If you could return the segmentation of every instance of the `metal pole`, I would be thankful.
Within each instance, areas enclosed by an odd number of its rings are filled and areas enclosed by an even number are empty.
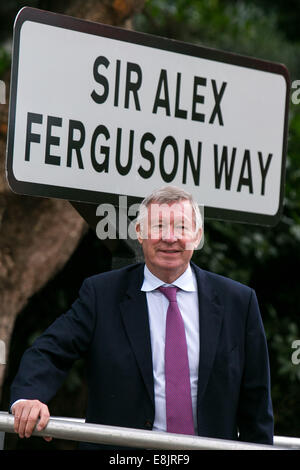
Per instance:
[[[183,435],[141,430],[129,428],[116,427],[87,423],[83,423],[78,420],[62,419],[50,418],[47,427],[42,431],[34,431],[33,436],[49,436],[61,439],[131,447],[144,449],[185,450],[278,450],[283,448],[281,447],[225,440]],[[0,431],[10,432],[14,432],[14,417],[8,413],[0,412]]]
[[[300,438],[284,436],[274,436],[274,445],[277,446],[287,447],[293,449],[300,449]]]
[[[274,439],[274,446],[287,448],[296,449],[300,449],[300,438],[295,437],[281,436],[276,436],[275,434]],[[57,420],[74,421],[82,423],[86,422],[83,418],[75,418],[63,417],[53,416],[53,418]]]

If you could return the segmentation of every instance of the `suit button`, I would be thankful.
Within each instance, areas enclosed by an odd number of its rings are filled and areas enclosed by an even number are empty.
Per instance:
[[[145,428],[151,430],[153,426],[153,423],[149,420],[148,419],[145,423]]]

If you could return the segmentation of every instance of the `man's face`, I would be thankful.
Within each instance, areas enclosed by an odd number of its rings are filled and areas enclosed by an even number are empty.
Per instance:
[[[168,204],[163,204],[153,203],[148,206],[148,213],[142,226],[137,225],[137,229],[138,239],[142,246],[146,264],[150,271],[155,275],[166,282],[171,282],[178,278],[186,269],[192,256],[194,250],[199,243],[202,235],[202,230],[195,231],[195,215],[189,200],[182,200],[177,202]]]

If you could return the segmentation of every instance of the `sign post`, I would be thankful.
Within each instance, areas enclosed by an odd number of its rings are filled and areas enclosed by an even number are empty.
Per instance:
[[[131,201],[139,201],[154,189],[169,184],[180,186],[192,193],[198,203],[205,205],[205,217],[267,225],[274,225],[279,221],[283,203],[289,91],[290,87],[287,69],[282,65],[90,22],[26,7],[19,12],[15,24],[7,160],[7,176],[11,189],[20,194],[68,199],[72,201],[97,204],[104,200],[117,204],[118,195],[127,195]]]

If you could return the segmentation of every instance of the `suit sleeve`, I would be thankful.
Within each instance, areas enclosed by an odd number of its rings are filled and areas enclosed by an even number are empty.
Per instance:
[[[89,280],[86,280],[81,287],[78,298],[73,304],[69,311],[59,317],[33,344],[24,354],[21,360],[18,372],[11,386],[11,391],[10,404],[21,398],[26,399],[37,399],[46,404],[55,394],[62,383],[73,362],[87,352],[94,332],[96,318],[95,307],[95,296],[92,284]]]
[[[267,344],[263,325],[255,292],[252,289],[249,304],[247,322],[245,335],[245,364],[240,396],[238,415],[239,440],[249,442],[255,442],[269,444],[273,444],[273,414],[270,387],[270,371]]]

